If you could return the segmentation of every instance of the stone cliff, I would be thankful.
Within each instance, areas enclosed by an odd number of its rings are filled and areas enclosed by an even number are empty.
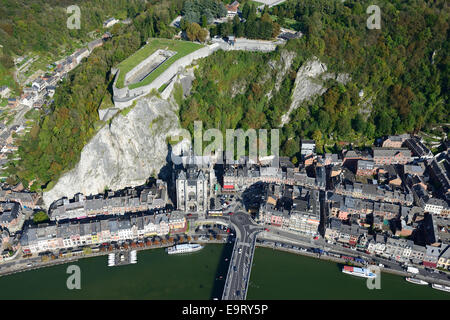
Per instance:
[[[315,96],[323,94],[328,89],[324,86],[324,82],[328,79],[333,79],[344,84],[348,82],[350,78],[348,74],[341,74],[327,73],[327,66],[314,57],[303,64],[298,70],[292,94],[292,101],[288,112],[283,115],[281,119],[281,126],[289,122],[289,118],[291,113],[300,106],[302,102],[308,101]]]
[[[154,97],[140,99],[134,108],[127,112],[118,113],[111,121],[109,125],[105,125],[83,149],[77,166],[62,176],[51,190],[42,195],[47,208],[54,201],[65,196],[70,198],[80,191],[86,195],[101,193],[107,188],[115,190],[130,186],[136,186],[144,183],[151,175],[158,175],[161,168],[165,165],[168,154],[167,137],[176,136],[179,132],[179,121],[175,112],[177,105],[172,102]],[[178,144],[175,148],[178,153],[182,144]]]

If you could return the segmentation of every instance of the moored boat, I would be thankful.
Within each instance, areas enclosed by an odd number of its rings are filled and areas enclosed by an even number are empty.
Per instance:
[[[172,247],[167,248],[167,253],[169,254],[173,254],[186,253],[195,252],[200,250],[204,247],[202,245],[198,244],[179,244],[181,245],[176,245]]]
[[[428,285],[428,282],[427,282],[423,280],[419,280],[421,279],[407,277],[406,279],[405,277],[405,280],[411,283],[417,284],[420,285]]]
[[[348,274],[360,277],[367,278],[376,278],[376,274],[372,272],[367,268],[362,268],[350,266],[344,266],[344,269],[343,267],[342,272]]]
[[[450,286],[448,286],[437,284],[432,284],[432,288],[443,291],[450,292]]]

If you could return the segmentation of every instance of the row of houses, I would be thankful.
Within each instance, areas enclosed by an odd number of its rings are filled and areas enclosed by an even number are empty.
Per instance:
[[[328,192],[328,201],[330,204],[330,214],[342,220],[346,220],[349,214],[357,214],[364,217],[369,214],[372,214],[386,217],[386,219],[391,219],[400,215],[404,212],[410,211],[412,207],[378,201],[366,200],[331,193],[333,192]]]
[[[227,165],[224,171],[223,182],[223,189],[226,191],[242,191],[254,184],[259,182],[302,186],[309,188],[324,190],[326,186],[326,174],[325,167],[317,165],[315,175],[314,177],[309,176],[305,170],[300,171],[298,168],[288,167],[278,167],[251,165],[241,165],[237,166]]]
[[[138,214],[99,220],[88,220],[67,222],[55,224],[48,224],[28,227],[24,230],[20,242],[23,253],[35,253],[58,250],[97,244],[106,244],[112,242],[118,242],[128,240],[143,239],[144,237],[159,236],[165,236],[172,232],[177,232],[186,228],[186,220],[183,214],[177,212],[173,212],[169,214]]]
[[[165,182],[161,180],[157,180],[150,188],[145,188],[141,190],[133,189],[127,189],[117,192],[110,192],[106,194],[93,197],[87,197],[80,193],[75,195],[75,197],[71,200],[63,198],[56,201],[50,206],[49,213],[50,220],[77,219],[99,215],[103,215],[122,214],[132,212],[141,212],[166,207],[168,201],[167,186]]]
[[[21,192],[10,190],[0,190],[0,202],[15,202],[19,203],[22,207],[27,207],[31,209],[35,209],[36,205],[40,198],[38,194],[36,193],[25,192]]]
[[[414,244],[414,241],[400,238],[387,237],[381,234],[372,235],[368,235],[368,229],[357,225],[349,225],[342,223],[339,219],[331,218],[325,232],[325,239],[330,242],[335,243],[339,243],[345,246],[353,247],[371,254],[380,256],[388,259],[392,259],[402,263],[409,262],[416,264],[421,264],[427,267],[434,268],[441,267],[439,268],[450,269],[450,245],[439,243],[440,244],[422,246]]]
[[[256,220],[258,223],[275,226],[284,229],[298,232],[311,236],[317,234],[320,220],[319,190],[304,188],[297,186],[281,186],[273,184],[268,184],[266,188],[263,204],[260,206]]]
[[[7,229],[10,233],[14,233],[21,229],[24,221],[24,216],[22,213],[22,207],[19,203],[15,202],[0,202],[0,227],[3,229]]]
[[[379,202],[378,201],[394,203],[398,203],[404,205],[410,206],[414,203],[414,198],[412,194],[407,191],[403,191],[394,189],[390,189],[385,186],[381,186],[373,184],[369,184],[356,182],[353,183],[348,181],[344,182],[337,182],[334,187],[334,193],[354,198],[365,199]]]

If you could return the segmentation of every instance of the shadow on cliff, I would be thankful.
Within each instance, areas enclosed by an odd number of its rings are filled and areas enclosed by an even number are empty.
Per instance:
[[[171,156],[172,152],[172,147],[169,142],[168,144],[167,142],[167,147],[168,151],[166,157],[166,163],[160,170],[158,174],[158,179],[160,179],[166,182],[168,190],[168,194],[175,208],[176,208],[176,198],[175,179],[176,179],[174,167]]]

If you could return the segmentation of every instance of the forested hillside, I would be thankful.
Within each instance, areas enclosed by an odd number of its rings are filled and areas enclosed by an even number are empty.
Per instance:
[[[8,182],[13,183],[20,181],[33,190],[49,187],[47,183],[56,181],[63,172],[73,167],[78,161],[81,150],[98,129],[98,109],[103,100],[111,101],[111,83],[113,78],[110,72],[111,68],[136,51],[148,37],[171,37],[176,30],[167,26],[181,8],[181,2],[154,1],[149,10],[143,11],[133,20],[133,24],[124,26],[115,33],[111,41],[106,42],[102,47],[95,49],[85,62],[69,73],[68,77],[58,88],[54,97],[55,101],[48,112],[19,142],[18,160],[10,161],[7,171],[10,177]]]
[[[302,64],[314,55],[328,66],[329,71],[348,73],[352,79],[345,86],[331,79],[327,84],[328,90],[311,103],[305,103],[291,114],[291,121],[282,128],[282,154],[293,157],[299,153],[299,138],[315,138],[319,145],[332,145],[339,140],[361,144],[372,142],[374,138],[389,134],[417,131],[437,123],[449,122],[448,90],[449,86],[449,53],[448,29],[449,7],[445,0],[404,2],[399,0],[378,2],[381,9],[381,30],[369,30],[366,26],[367,15],[366,8],[373,3],[369,1],[294,1],[290,0],[268,11],[272,16],[279,15],[277,20],[294,19],[304,34],[302,38],[289,41],[285,49],[296,52],[296,57],[278,93],[270,100],[265,94],[267,88],[273,87],[275,79],[270,78],[263,80],[269,59],[279,59],[280,51],[269,57],[254,57],[249,53],[217,53],[201,62],[192,96],[185,101],[181,110],[182,124],[188,127],[194,118],[202,119],[208,126],[247,127],[279,127],[282,114],[289,108],[295,73]],[[233,80],[240,85],[238,95],[234,91]]]
[[[36,54],[58,56],[62,52],[71,53],[76,47],[76,42],[85,42],[93,40],[87,33],[96,30],[102,30],[103,22],[108,18],[113,16],[118,19],[134,18],[138,13],[148,9],[152,10],[162,1],[154,0],[150,1],[140,0],[2,0],[0,4],[0,43],[4,52],[0,51],[0,70],[5,69],[11,71],[14,66],[13,57],[31,53]],[[80,29],[67,29],[67,19],[74,13],[67,13],[67,6],[76,5],[80,7]],[[166,28],[166,24],[156,22],[174,14],[178,9],[175,1],[170,1],[167,14],[152,22],[154,29]]]

